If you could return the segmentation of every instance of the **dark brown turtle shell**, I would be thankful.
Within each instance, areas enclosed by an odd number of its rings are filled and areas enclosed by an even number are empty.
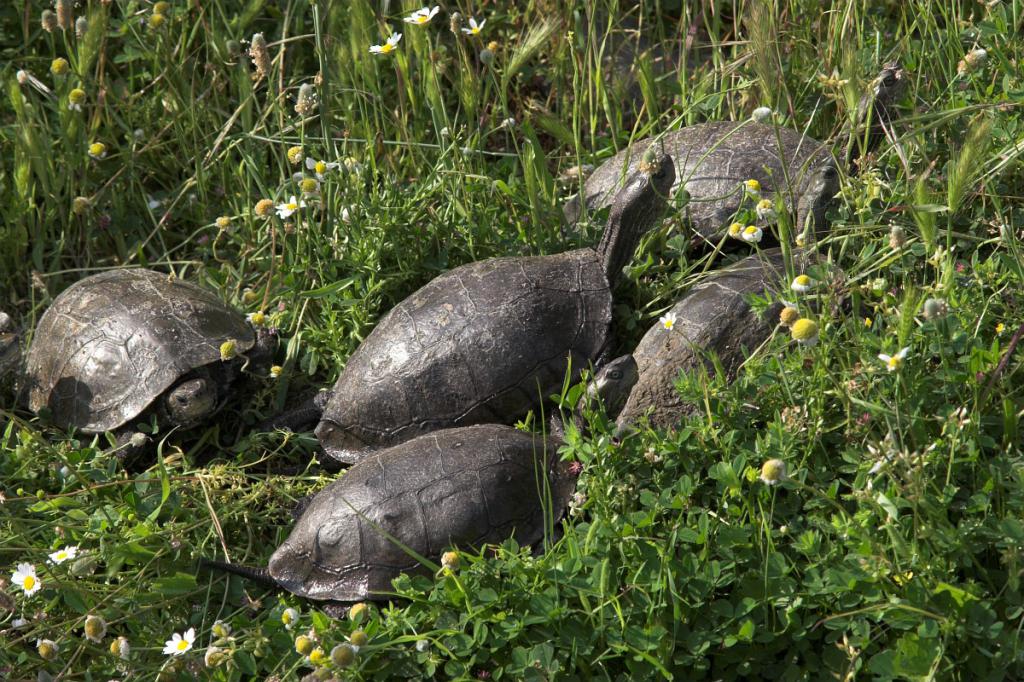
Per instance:
[[[785,272],[781,251],[776,247],[751,256],[716,273],[686,294],[670,311],[676,316],[673,328],[668,331],[659,321],[646,333],[633,354],[639,370],[639,377],[618,419],[619,425],[634,424],[646,414],[652,427],[659,429],[676,428],[684,416],[693,413],[694,407],[685,403],[674,386],[681,372],[690,372],[702,366],[713,375],[715,370],[708,354],[715,353],[730,378],[749,353],[766,340],[776,325],[781,305],[776,303],[759,316],[748,303],[750,294],[762,294],[771,287],[785,282]]]
[[[143,412],[155,399],[191,370],[221,360],[220,344],[234,339],[237,352],[244,353],[254,345],[256,335],[244,316],[201,287],[146,269],[117,269],[90,276],[70,286],[58,296],[40,320],[27,355],[25,379],[30,410],[50,409],[50,419],[57,425],[94,433],[116,429]]]
[[[670,158],[655,153],[617,195],[604,235],[595,249],[588,248],[550,256],[491,259],[462,266],[433,280],[390,311],[357,349],[336,382],[315,433],[327,454],[343,462],[357,461],[368,447],[390,445],[436,429],[480,423],[511,423],[562,387],[568,369],[575,380],[582,369],[598,359],[608,342],[612,315],[612,285],[632,256],[641,234],[657,222],[667,206],[663,199],[675,177]]]
[[[780,193],[788,210],[796,212],[801,225],[805,217],[800,210],[801,202],[815,203],[816,197],[804,197],[809,192],[822,190],[815,179],[826,165],[835,171],[835,164],[829,150],[821,143],[796,131],[749,120],[741,122],[709,122],[686,127],[666,134],[659,142],[675,163],[677,179],[672,191],[683,185],[691,197],[684,218],[699,236],[716,242],[723,236],[744,198],[744,182],[753,178],[761,184],[761,196],[771,198]],[[607,206],[622,182],[635,170],[653,139],[643,139],[617,154],[599,167],[583,184],[582,195],[591,212]],[[578,195],[566,203],[563,213],[571,224],[582,214]],[[838,173],[834,173],[834,185],[828,188],[833,196],[838,190]],[[812,230],[821,231],[825,225],[813,225]]]
[[[589,248],[556,255],[520,258],[496,258],[464,265],[435,279],[392,309],[355,351],[337,381],[316,433],[330,454],[344,461],[354,461],[366,445],[389,445],[442,427],[504,421],[522,414],[562,387],[568,360],[575,375],[597,358],[607,340],[612,319],[612,294],[596,252]]]
[[[550,470],[557,441],[502,425],[477,425],[438,431],[367,455],[339,478],[314,496],[285,542],[274,552],[269,563],[269,576],[282,587],[304,598],[342,602],[387,598],[393,579],[402,573],[423,571],[421,564],[394,541],[435,562],[451,547],[469,548],[513,538],[523,546],[543,539],[546,507],[556,520],[566,507],[575,485],[575,478],[563,468]]]

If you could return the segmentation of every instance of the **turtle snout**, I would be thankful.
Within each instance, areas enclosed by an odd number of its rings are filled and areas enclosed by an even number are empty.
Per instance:
[[[200,420],[213,412],[216,407],[216,389],[211,381],[203,377],[184,381],[175,386],[168,394],[166,400],[167,411],[172,421],[179,424],[187,425]]]

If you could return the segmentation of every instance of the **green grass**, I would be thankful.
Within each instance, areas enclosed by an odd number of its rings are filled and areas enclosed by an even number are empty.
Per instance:
[[[246,313],[265,310],[282,333],[282,378],[241,397],[199,434],[158,434],[159,461],[145,472],[125,472],[104,439],[64,434],[38,422],[4,390],[0,470],[0,567],[6,580],[22,561],[35,565],[44,588],[30,598],[8,580],[0,593],[0,678],[31,679],[44,672],[63,679],[298,679],[314,667],[295,650],[295,636],[312,632],[325,653],[362,629],[370,639],[346,670],[318,669],[346,679],[428,678],[559,679],[1007,680],[1024,678],[1024,464],[1019,421],[1024,412],[1020,352],[1007,356],[1009,340],[1023,322],[1024,118],[1021,114],[1024,3],[848,2],[826,12],[809,0],[689,3],[674,1],[563,3],[546,0],[446,7],[426,28],[401,23],[417,5],[393,3],[388,17],[376,14],[377,3],[314,0],[172,1],[156,27],[152,2],[88,0],[74,11],[89,24],[82,35],[39,27],[45,3],[14,0],[0,9],[0,305],[30,331],[56,294],[78,279],[105,268],[146,265],[203,284]],[[641,432],[616,443],[600,417],[590,438],[570,437],[564,453],[583,462],[582,505],[569,516],[561,539],[541,557],[512,545],[462,555],[457,571],[396,581],[401,600],[334,621],[298,598],[196,569],[202,555],[261,565],[289,530],[291,504],[332,477],[310,462],[312,436],[251,435],[252,425],[310,389],[329,384],[377,320],[406,295],[450,267],[495,255],[551,253],[596,241],[600,220],[575,231],[562,229],[559,204],[574,190],[561,174],[579,163],[598,162],[640,137],[704,120],[745,119],[757,105],[773,106],[778,123],[836,143],[881,63],[900,58],[911,77],[895,140],[859,175],[845,177],[815,294],[822,340],[811,350],[798,350],[782,328],[746,365],[735,383],[683,376],[678,389],[702,411],[673,434]],[[647,237],[618,296],[619,347],[626,350],[695,282],[707,263],[687,261],[680,224]],[[314,202],[287,221],[255,216],[256,202],[299,194],[287,150],[342,165],[327,173]],[[606,64],[637,26],[642,39],[631,87]],[[194,650],[174,659],[161,654],[164,640],[191,627],[198,633]],[[479,38],[453,34],[447,23],[453,10],[488,21]],[[256,32],[268,41],[269,68],[259,81],[245,50]],[[785,460],[790,480],[772,488],[757,480],[764,461]],[[302,117],[294,109],[300,85],[314,85],[316,109]],[[54,566],[45,557],[63,545],[78,545],[82,559]],[[891,374],[875,356],[910,347],[904,366]],[[82,637],[90,613],[107,621],[99,644]],[[369,55],[393,29],[405,34],[395,53]],[[980,46],[988,62],[958,74],[958,62]],[[945,299],[947,314],[924,316],[926,299]],[[60,645],[51,662],[36,651],[40,638]],[[297,626],[286,630],[280,615],[289,606],[301,611]],[[118,636],[131,645],[126,661],[108,652]],[[202,663],[211,645],[225,652],[217,668]],[[68,108],[73,88],[86,92],[81,112]],[[907,234],[902,249],[888,245],[894,225]],[[68,59],[67,75],[49,73],[57,57]],[[86,153],[94,141],[107,146],[101,161]],[[228,637],[211,633],[218,619],[231,624]]]

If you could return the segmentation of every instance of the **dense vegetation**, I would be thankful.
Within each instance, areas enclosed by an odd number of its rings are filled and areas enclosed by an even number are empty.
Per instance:
[[[247,313],[264,312],[281,333],[280,376],[242,394],[199,434],[154,434],[160,453],[144,471],[125,470],[106,440],[55,431],[16,404],[10,380],[0,395],[0,677],[7,679],[257,679],[338,678],[1007,680],[1024,678],[1024,464],[1019,423],[1024,410],[1020,353],[1012,350],[1023,322],[1024,139],[1021,0],[962,3],[851,1],[824,11],[812,0],[526,2],[447,5],[425,25],[402,23],[419,5],[345,0],[148,1],[114,0],[50,3],[15,0],[0,7],[0,304],[28,333],[56,295],[81,277],[111,267],[147,266],[202,284]],[[336,476],[316,462],[313,435],[256,434],[252,425],[335,378],[354,348],[393,305],[446,268],[494,255],[551,253],[596,241],[602,215],[574,230],[562,226],[560,204],[579,187],[578,165],[599,162],[637,138],[705,120],[742,120],[766,105],[775,123],[836,142],[882,62],[899,58],[911,78],[893,140],[844,177],[814,289],[798,301],[821,330],[817,346],[799,348],[784,327],[753,354],[734,383],[699,375],[681,377],[678,389],[701,411],[672,434],[644,430],[616,440],[606,418],[593,414],[591,437],[571,436],[563,454],[583,463],[578,496],[559,537],[540,555],[510,544],[460,554],[458,566],[396,581],[397,598],[335,620],[288,594],[197,569],[201,555],[261,565],[290,529],[292,504]],[[626,349],[715,263],[688,255],[686,230],[677,218],[645,239],[617,296],[618,343]],[[768,486],[758,476],[772,458],[786,462],[787,480]],[[193,628],[195,641],[182,655],[165,655],[164,642]],[[306,204],[284,219],[267,207],[295,196]],[[393,51],[371,54],[394,30],[404,35]],[[890,369],[876,356],[905,349],[905,360]],[[41,590],[27,589],[21,564],[32,566]],[[74,559],[49,558],[65,546],[78,547]],[[771,300],[794,296],[782,281]]]

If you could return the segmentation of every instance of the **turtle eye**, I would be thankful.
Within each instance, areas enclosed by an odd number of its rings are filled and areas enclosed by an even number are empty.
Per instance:
[[[826,166],[823,170],[823,177],[826,179],[831,179],[837,177],[837,171],[834,167],[830,166]]]
[[[892,71],[888,71],[883,78],[882,83],[886,86],[891,86],[895,84],[897,79],[895,75]]]
[[[617,371],[612,371],[610,374],[611,379],[617,380],[622,378],[622,375],[620,371],[616,370]]]

